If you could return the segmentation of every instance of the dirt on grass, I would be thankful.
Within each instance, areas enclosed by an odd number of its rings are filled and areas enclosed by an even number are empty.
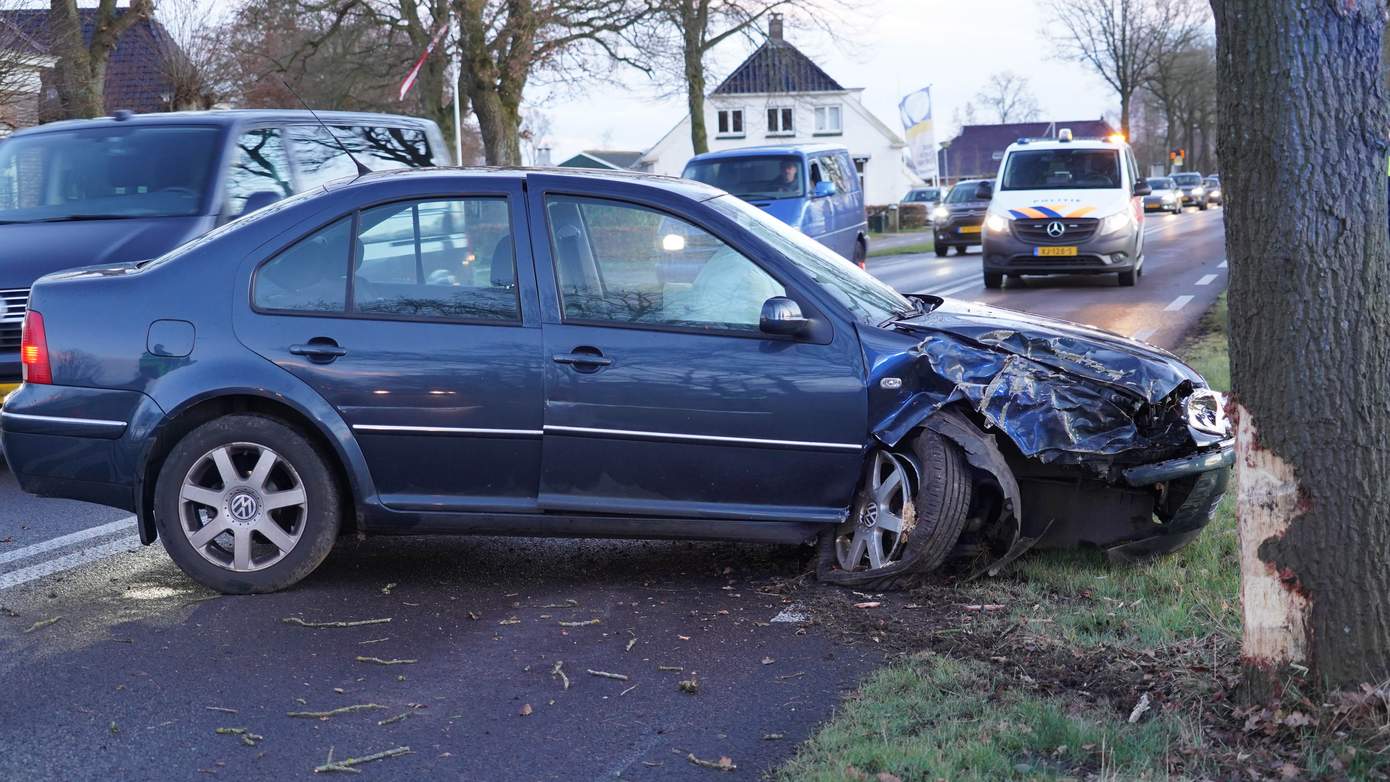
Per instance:
[[[1239,692],[1239,643],[1223,632],[1149,648],[1066,643],[1048,632],[1049,615],[1094,600],[1088,595],[1056,595],[1032,605],[1000,600],[1001,590],[992,585],[941,583],[898,594],[869,594],[820,585],[805,576],[764,591],[781,590],[813,623],[842,641],[872,647],[898,660],[925,652],[975,662],[989,670],[990,700],[1018,693],[1059,700],[1070,710],[1109,713],[1123,723],[1137,723],[1167,713],[1195,720],[1201,731],[1170,748],[1166,764],[1173,778],[1264,780],[1387,778],[1382,758],[1357,757],[1358,753],[1390,754],[1390,688],[1367,686],[1362,692],[1339,695],[1323,703],[1313,703],[1290,686],[1283,703],[1264,706],[1244,705]],[[1054,774],[1094,779],[1103,769],[1087,766],[1048,769]]]

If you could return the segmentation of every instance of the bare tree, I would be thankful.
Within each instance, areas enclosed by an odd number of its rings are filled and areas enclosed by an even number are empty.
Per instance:
[[[168,108],[172,110],[209,110],[229,96],[232,88],[228,79],[230,55],[224,30],[216,15],[214,6],[201,0],[160,0],[156,14],[164,33],[156,39],[160,71],[173,89]]]
[[[64,116],[75,118],[96,117],[104,114],[105,79],[110,57],[122,35],[137,23],[149,19],[153,11],[153,0],[132,0],[124,11],[118,11],[116,0],[100,0],[97,7],[90,41],[85,40],[82,21],[76,0],[51,0],[49,16],[51,51],[56,58],[55,73],[59,103]]]
[[[1182,48],[1190,44],[1202,27],[1204,13],[1198,0],[1074,0],[1052,6],[1051,37],[1058,41],[1058,52],[1062,57],[1087,65],[1113,89],[1119,99],[1121,131],[1130,133],[1131,104],[1136,91],[1141,87],[1162,51]]]
[[[1387,98],[1380,70],[1386,19],[1382,0],[1212,0],[1216,20],[1219,106],[1223,117],[1240,117],[1219,127],[1230,282],[1231,361],[1236,439],[1236,494],[1244,624],[1242,656],[1249,693],[1262,700],[1293,679],[1301,689],[1385,681],[1390,653],[1390,513],[1390,372],[1390,237],[1387,233],[1386,158]],[[1271,193],[1295,193],[1295,198],[1270,198]]]
[[[1038,103],[1029,86],[1028,79],[1012,71],[1001,71],[990,75],[984,88],[976,95],[975,102],[987,110],[993,112],[999,124],[1034,121],[1039,115]]]
[[[0,84],[0,133],[34,124],[37,119],[38,100],[41,87],[40,73],[47,65],[47,58],[42,44],[34,40],[17,27],[7,21],[0,19]],[[2,0],[0,4],[0,13],[19,8],[21,4],[16,0]]]

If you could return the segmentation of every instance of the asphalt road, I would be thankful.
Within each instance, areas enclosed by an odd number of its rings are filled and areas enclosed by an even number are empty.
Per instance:
[[[801,572],[800,552],[783,548],[713,544],[466,538],[345,540],[316,574],[290,593],[251,597],[215,597],[185,579],[158,547],[139,549],[127,514],[93,506],[26,497],[0,469],[0,735],[0,780],[299,778],[324,762],[409,746],[410,753],[359,767],[370,779],[707,779],[721,775],[687,760],[731,758],[741,778],[752,778],[786,759],[880,658],[874,650],[837,644],[818,629],[800,624],[776,586]],[[989,293],[981,285],[979,255],[870,258],[868,270],[904,291],[941,293],[1090,323],[1171,347],[1226,286],[1221,210],[1149,218],[1146,273],[1134,289],[1117,288],[1113,277],[1030,278]],[[322,718],[288,716],[355,705],[375,706]],[[294,623],[388,620],[354,627],[313,628]],[[246,745],[241,734],[215,732],[238,727],[264,737]],[[624,680],[589,674],[590,670],[627,676]]]

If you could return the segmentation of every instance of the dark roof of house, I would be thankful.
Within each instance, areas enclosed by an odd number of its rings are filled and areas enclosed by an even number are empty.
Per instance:
[[[1008,146],[1021,138],[1042,138],[1054,136],[1057,129],[1070,128],[1075,138],[1103,138],[1117,131],[1103,119],[1091,120],[964,125],[944,153],[947,175],[951,177],[990,175],[997,171],[998,161],[993,154],[1003,152]]]
[[[584,168],[593,168],[589,161],[594,161],[617,170],[633,169],[643,155],[643,151],[613,150],[584,150],[559,164],[560,167]]]
[[[772,38],[762,45],[740,65],[712,93],[716,95],[844,91],[843,87],[796,47],[780,38]]]
[[[162,111],[168,107],[163,95],[173,92],[173,88],[161,64],[164,53],[173,43],[167,31],[157,20],[151,18],[135,24],[122,35],[112,53],[108,66],[105,89],[105,107],[108,112],[123,108],[138,112]],[[38,54],[48,54],[50,42],[49,9],[0,9],[0,22],[18,34],[7,37]],[[98,15],[97,8],[83,8],[79,10],[85,41],[90,41]],[[122,9],[117,11],[118,16],[128,12]]]

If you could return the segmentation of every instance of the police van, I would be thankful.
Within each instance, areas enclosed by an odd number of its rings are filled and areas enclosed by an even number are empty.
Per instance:
[[[1152,191],[1140,174],[1130,146],[1118,135],[1103,139],[1074,139],[1070,129],[1060,129],[1055,139],[1020,139],[1006,149],[995,182],[980,184],[981,196],[991,199],[983,229],[983,273],[985,288],[1000,289],[1005,281],[1027,275],[1076,274],[1117,274],[1119,286],[1133,286],[1143,270],[1143,197]]]

